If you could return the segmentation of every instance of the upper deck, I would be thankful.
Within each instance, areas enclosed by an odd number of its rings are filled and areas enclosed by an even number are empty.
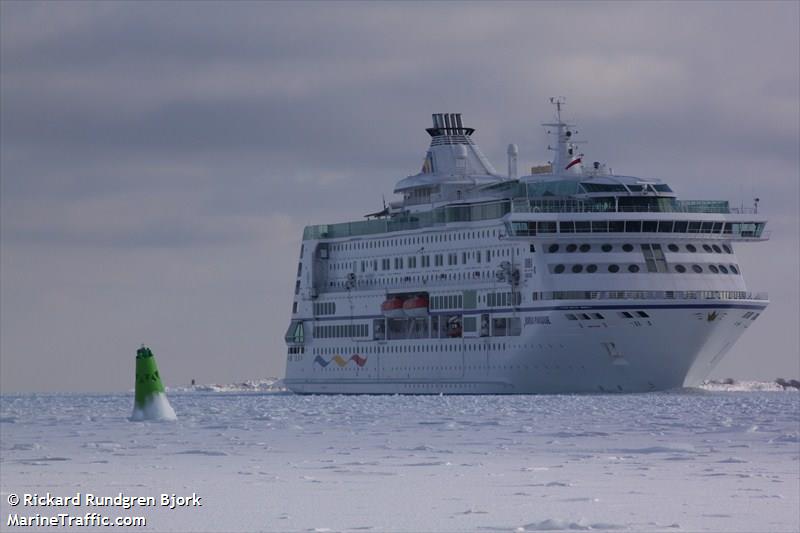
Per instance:
[[[560,113],[562,101],[553,99],[558,109],[556,122],[545,125],[556,138],[553,161],[532,168],[529,175],[517,177],[517,146],[509,145],[508,175],[499,175],[471,138],[475,129],[463,127],[460,114],[437,114],[433,116],[434,127],[426,130],[432,138],[420,172],[400,180],[394,190],[403,198],[362,221],[306,226],[303,239],[337,239],[423,229],[441,226],[503,219],[509,236],[533,236],[550,233],[678,233],[707,235],[733,240],[763,240],[769,236],[765,231],[766,219],[757,213],[757,202],[754,208],[732,208],[726,200],[679,200],[670,186],[660,180],[617,175],[598,161],[584,169],[583,154],[578,152],[573,125],[562,122]]]

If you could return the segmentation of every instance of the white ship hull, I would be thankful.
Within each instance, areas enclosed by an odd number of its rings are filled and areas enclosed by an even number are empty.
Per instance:
[[[352,350],[325,356],[302,355],[288,365],[286,384],[293,392],[309,394],[507,394],[629,392],[644,392],[697,385],[705,378],[752,322],[749,318],[742,318],[746,312],[761,312],[767,304],[762,301],[742,301],[735,304],[706,304],[686,305],[634,302],[603,306],[560,305],[558,309],[541,312],[520,313],[522,319],[538,317],[538,322],[526,325],[521,336],[498,338],[469,338],[355,343]],[[564,315],[571,311],[600,312],[605,319],[570,321]],[[623,318],[619,314],[623,309],[635,313],[643,309],[650,317]],[[364,353],[389,343],[395,351],[388,353]],[[362,367],[350,358],[357,354],[367,360]],[[337,354],[346,364],[340,366],[334,358]]]

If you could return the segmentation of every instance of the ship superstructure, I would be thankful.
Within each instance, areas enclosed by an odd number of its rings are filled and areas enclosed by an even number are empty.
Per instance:
[[[578,149],[574,126],[561,120],[562,99],[555,99],[556,121],[544,125],[554,138],[552,162],[532,168],[529,175],[517,176],[518,147],[509,144],[507,175],[498,174],[473,140],[474,129],[463,126],[461,114],[434,114],[429,146],[420,172],[399,181],[393,191],[403,198],[360,221],[305,227],[300,253],[291,320],[287,333],[286,386],[298,393],[387,393],[442,394],[592,392],[639,392],[694,385],[702,381],[768,304],[767,295],[748,292],[733,244],[767,239],[766,220],[755,208],[732,208],[727,201],[680,201],[670,186],[660,180],[618,175],[599,162],[587,165]]]

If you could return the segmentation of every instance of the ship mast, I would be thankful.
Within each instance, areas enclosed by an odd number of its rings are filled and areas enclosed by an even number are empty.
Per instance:
[[[582,170],[581,161],[582,154],[578,154],[575,148],[576,142],[572,140],[574,124],[563,122],[561,116],[561,108],[565,103],[566,99],[563,97],[551,97],[550,102],[556,106],[556,122],[552,123],[544,123],[543,126],[555,129],[554,133],[548,129],[548,133],[556,135],[556,147],[548,146],[549,149],[555,152],[554,159],[552,163],[553,170],[553,174],[558,175],[564,174],[568,169],[572,173],[581,173]]]

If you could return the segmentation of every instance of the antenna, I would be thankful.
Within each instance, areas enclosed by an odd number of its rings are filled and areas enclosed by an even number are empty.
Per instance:
[[[557,122],[561,123],[561,106],[566,103],[566,98],[562,96],[558,96],[556,97],[550,97],[550,102],[556,106],[557,112]]]

